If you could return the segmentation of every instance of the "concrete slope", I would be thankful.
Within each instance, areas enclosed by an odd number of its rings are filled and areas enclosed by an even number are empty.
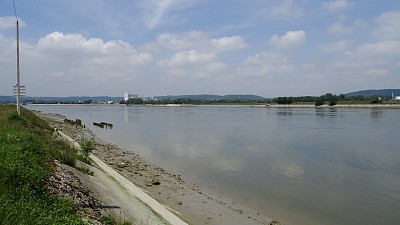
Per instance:
[[[89,183],[91,183],[93,187],[91,188],[103,199],[107,199],[107,203],[115,206],[123,210],[124,217],[128,216],[145,224],[164,224],[183,225],[187,225],[187,223],[158,202],[146,193],[140,188],[136,186],[130,181],[121,175],[94,155],[89,155],[90,159],[97,165],[89,169],[94,172],[94,176]],[[75,148],[80,149],[80,145],[70,137],[59,131],[60,136],[72,144]]]

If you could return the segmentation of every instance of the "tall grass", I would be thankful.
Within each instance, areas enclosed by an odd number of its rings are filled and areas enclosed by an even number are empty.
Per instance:
[[[74,165],[77,153],[66,144],[64,142],[55,140],[53,135],[54,131],[46,122],[38,118],[31,112],[22,108],[21,116],[15,113],[15,106],[4,105],[0,105],[0,224],[82,224],[80,217],[75,214],[73,203],[67,200],[58,198],[50,194],[45,186],[45,181],[49,177],[51,169],[51,159],[57,159],[70,165]]]

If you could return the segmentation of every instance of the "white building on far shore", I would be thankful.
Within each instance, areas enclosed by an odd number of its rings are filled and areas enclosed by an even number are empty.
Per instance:
[[[129,92],[125,92],[124,95],[124,101],[128,101],[126,100],[133,98],[138,98],[138,95],[136,94],[129,94]]]

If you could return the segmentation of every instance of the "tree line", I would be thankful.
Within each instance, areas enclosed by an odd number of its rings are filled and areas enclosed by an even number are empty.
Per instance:
[[[317,107],[326,104],[330,106],[335,106],[338,102],[349,103],[362,103],[377,104],[381,103],[385,100],[390,99],[389,97],[385,96],[380,96],[376,95],[372,96],[347,96],[343,94],[338,95],[330,93],[325,94],[320,96],[311,96],[289,97],[278,97],[273,99],[273,102],[279,104],[283,104],[304,103],[314,103]]]
[[[183,98],[173,99],[151,100],[144,100],[141,98],[132,98],[126,101],[121,101],[120,104],[135,105],[150,104],[155,105],[178,104],[206,105],[211,104],[278,104],[286,104],[288,105],[296,103],[299,104],[315,104],[315,106],[319,106],[327,104],[330,106],[335,106],[338,102],[347,103],[366,103],[375,104],[380,103],[389,98],[384,96],[371,96],[367,97],[361,96],[347,96],[343,94],[338,95],[330,93],[325,94],[320,96],[315,96],[283,97],[279,97],[271,99],[256,99],[258,100],[250,99],[219,99],[209,100],[201,99]]]
[[[376,95],[372,96],[348,96],[344,94],[337,95],[331,93],[327,93],[320,96],[299,96],[295,97],[293,96],[289,97],[283,96],[275,98],[265,99],[197,99],[189,98],[167,99],[162,99],[158,100],[152,99],[132,98],[126,101],[123,100],[119,102],[120,104],[135,105],[141,105],[145,104],[156,105],[176,104],[201,105],[208,105],[229,104],[246,105],[269,104],[284,104],[288,105],[295,104],[315,104],[315,106],[325,105],[326,104],[332,106],[336,105],[339,102],[343,104],[378,104],[389,99],[391,99],[390,96],[380,96]],[[94,104],[99,102],[89,99],[88,100],[78,101],[63,101],[47,100],[27,101],[27,103],[34,104]]]
[[[126,101],[122,100],[119,104],[136,105],[147,104],[156,105],[177,104],[185,104],[198,105],[219,104],[260,104],[271,103],[271,100],[265,99],[253,100],[255,99],[216,99],[212,100],[200,99],[184,98],[172,99],[150,100],[144,100],[141,98],[131,98]]]

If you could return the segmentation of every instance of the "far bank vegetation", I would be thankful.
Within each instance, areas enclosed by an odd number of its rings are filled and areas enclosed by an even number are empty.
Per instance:
[[[172,99],[150,100],[144,100],[141,98],[133,98],[126,101],[121,101],[120,104],[133,105],[169,105],[167,104],[186,105],[251,105],[272,104],[287,105],[297,104],[300,105],[302,104],[319,106],[324,105],[334,106],[337,104],[379,104],[383,103],[394,104],[398,104],[398,102],[392,100],[387,96],[380,96],[376,95],[367,97],[363,96],[348,96],[344,94],[337,95],[331,93],[327,93],[320,96],[311,96],[289,97],[283,96],[271,99],[200,99],[184,98]]]

